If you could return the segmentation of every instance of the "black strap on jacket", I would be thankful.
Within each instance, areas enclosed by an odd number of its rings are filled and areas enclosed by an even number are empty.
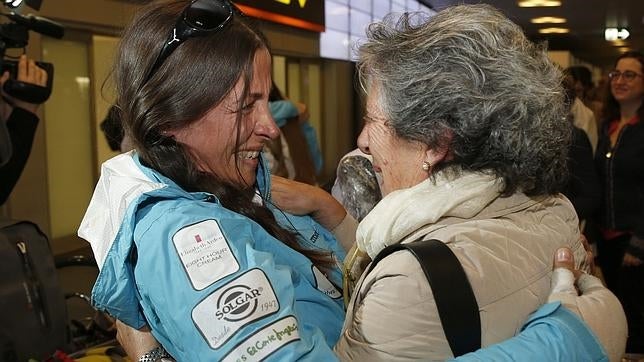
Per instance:
[[[411,243],[391,245],[382,250],[372,262],[367,272],[371,271],[379,261],[395,251],[402,250],[409,250],[419,262],[431,287],[437,307],[442,325],[454,357],[478,350],[481,346],[481,325],[478,306],[470,284],[460,263],[449,247],[438,239],[416,241]]]

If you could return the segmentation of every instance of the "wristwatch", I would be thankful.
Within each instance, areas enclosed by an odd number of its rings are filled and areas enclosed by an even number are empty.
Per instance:
[[[174,358],[169,354],[166,351],[163,347],[159,346],[142,355],[137,362],[175,362]]]

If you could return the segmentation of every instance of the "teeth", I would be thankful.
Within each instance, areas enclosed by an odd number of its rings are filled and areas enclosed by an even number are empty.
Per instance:
[[[247,159],[254,159],[259,157],[260,152],[258,151],[254,151],[252,152],[243,152],[242,154],[242,158]]]

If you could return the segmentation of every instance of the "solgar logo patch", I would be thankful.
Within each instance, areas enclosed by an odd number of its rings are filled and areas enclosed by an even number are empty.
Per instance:
[[[227,321],[234,322],[242,320],[256,311],[258,304],[258,299],[261,295],[263,288],[256,289],[243,285],[236,285],[223,292],[217,303],[219,308],[215,314],[216,318],[219,320],[223,319]]]
[[[279,304],[273,288],[264,272],[260,269],[252,269],[229,282],[209,295],[196,306],[191,313],[193,321],[210,346],[216,350],[228,341],[246,325],[275,313],[279,310]]]

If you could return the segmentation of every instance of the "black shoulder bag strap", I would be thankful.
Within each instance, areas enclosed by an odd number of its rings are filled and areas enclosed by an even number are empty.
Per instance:
[[[411,243],[391,245],[382,250],[372,262],[367,272],[371,271],[378,262],[393,252],[400,250],[409,250],[418,260],[431,287],[437,307],[442,325],[454,357],[478,350],[481,346],[481,325],[478,306],[470,284],[460,263],[449,247],[438,239],[416,241]]]

